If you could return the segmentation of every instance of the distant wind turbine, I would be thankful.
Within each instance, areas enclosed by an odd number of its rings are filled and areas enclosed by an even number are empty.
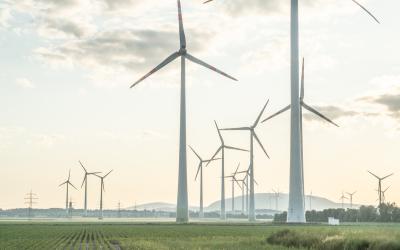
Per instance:
[[[199,164],[198,166],[196,175],[195,179],[196,181],[198,176],[200,173],[200,205],[199,216],[200,218],[204,218],[203,198],[203,171],[204,163],[208,163],[217,160],[219,160],[219,158],[210,160],[203,160],[197,152],[190,146],[189,147],[199,160]]]
[[[353,206],[353,199],[354,195],[358,192],[356,191],[352,193],[347,192],[348,196],[349,194],[350,204],[350,208],[354,207]]]
[[[113,173],[113,170],[112,170],[110,171],[106,174],[107,175],[101,176],[97,174],[94,175],[98,177],[98,179],[99,177],[101,181],[100,190],[100,218],[98,219],[103,219],[103,190],[105,193],[104,180],[112,171]]]
[[[227,74],[204,62],[188,53],[186,47],[186,39],[184,30],[180,0],[178,0],[178,11],[179,27],[180,47],[179,51],[175,52],[168,57],[160,64],[144,76],[134,83],[131,87],[132,88],[151,75],[155,73],[179,57],[181,58],[181,86],[180,109],[180,133],[179,156],[179,169],[178,186],[177,209],[177,216],[176,221],[184,223],[189,221],[188,201],[187,184],[187,174],[186,133],[186,85],[185,60],[187,59],[193,62],[218,73],[237,82],[235,78]]]
[[[240,184],[239,182],[236,178],[237,173],[238,175],[238,170],[240,166],[240,163],[239,163],[235,171],[232,175],[228,176],[225,176],[225,178],[231,178],[232,186],[232,214],[236,213],[235,212],[235,191],[234,193],[235,188],[235,184],[237,184],[240,188]]]
[[[84,205],[84,216],[86,216],[88,215],[87,210],[87,200],[88,182],[87,183],[89,174],[90,175],[94,175],[102,173],[100,172],[88,172],[86,168],[84,166],[80,160],[79,163],[83,169],[84,173],[84,178],[81,187],[82,188],[85,183],[85,188]]]
[[[225,149],[228,149],[242,151],[248,152],[248,150],[238,148],[226,145],[221,133],[221,132],[216,121],[214,121],[218,134],[220,139],[221,145],[217,150],[213,156],[212,155],[211,159],[215,159],[215,158],[221,151],[221,211],[220,218],[223,220],[227,219],[226,218],[225,203],[225,154]]]
[[[391,174],[384,177],[380,177],[369,171],[368,172],[368,173],[375,177],[378,181],[378,193],[379,207],[381,206],[383,202],[382,189],[382,181],[394,175],[394,173]]]
[[[344,194],[342,191],[342,195],[339,199],[341,200],[342,208],[343,210],[344,208],[344,200],[347,199],[348,199]]]
[[[69,170],[69,172],[68,179],[64,182],[59,185],[59,187],[65,185],[66,185],[66,211],[68,217],[69,211],[69,186],[71,186],[76,189],[77,189],[70,181],[70,176],[71,170]]]
[[[275,208],[276,206],[275,210],[278,211],[279,209],[279,203],[280,193],[278,188],[278,191],[276,191],[273,189],[271,190],[273,191],[275,198]]]
[[[388,190],[390,187],[391,186],[387,187],[383,192],[382,190],[382,200],[384,204],[386,201],[386,196],[385,195]]]
[[[291,125],[290,148],[290,177],[289,200],[289,204],[287,220],[288,223],[306,223],[304,197],[304,187],[303,164],[301,124],[302,115],[301,112],[301,104],[298,97],[299,93],[299,9],[298,4],[299,0],[291,0],[291,27],[290,31],[291,41],[291,85],[291,104],[289,108],[291,111]],[[378,23],[380,23],[378,19],[368,10],[356,0],[351,0],[360,7]],[[208,0],[203,3],[207,3],[214,0]]]
[[[249,221],[255,222],[256,218],[255,210],[254,183],[254,140],[255,140],[264,152],[267,157],[269,158],[269,156],[266,150],[262,144],[261,141],[257,135],[255,131],[267,106],[269,102],[269,100],[268,100],[262,109],[254,123],[249,127],[230,128],[222,129],[220,130],[235,131],[249,131],[250,133],[250,165],[249,169],[250,179],[250,193],[249,216]]]
[[[249,210],[249,188],[250,184],[249,186],[250,166],[247,170],[238,172],[238,174],[245,173],[247,173],[246,174],[242,181],[246,188],[246,193],[245,197],[246,203],[246,211],[248,214]],[[258,187],[258,184],[255,178],[254,177],[254,182]]]

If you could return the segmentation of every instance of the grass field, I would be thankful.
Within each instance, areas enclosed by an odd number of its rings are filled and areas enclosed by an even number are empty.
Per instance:
[[[349,225],[337,227],[331,227],[319,225],[295,226],[264,224],[251,225],[243,224],[232,225],[228,224],[200,224],[178,225],[170,223],[157,224],[107,223],[50,223],[0,222],[0,249],[132,249],[155,249],[159,250],[168,249],[246,249],[347,249],[400,249],[400,225],[390,224],[386,225],[382,224]]]

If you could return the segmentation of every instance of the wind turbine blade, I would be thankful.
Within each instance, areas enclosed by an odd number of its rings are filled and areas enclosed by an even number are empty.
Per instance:
[[[279,115],[280,115],[280,114],[285,112],[291,108],[291,105],[289,105],[287,106],[281,110],[274,114],[268,117],[261,122],[263,123]]]
[[[69,172],[68,181],[70,180],[71,170],[70,168]]]
[[[258,186],[259,185],[255,179],[254,177],[254,183]]]
[[[184,30],[183,21],[182,15],[181,4],[180,0],[177,1],[178,5],[178,12],[179,26],[180,44],[181,48],[186,48],[186,39]]]
[[[62,183],[59,185],[59,187],[66,184],[68,181],[66,181]]]
[[[110,171],[104,176],[102,177],[105,178],[112,172],[114,171],[112,170]]]
[[[214,159],[209,160],[205,160],[202,162],[207,163],[214,161],[221,160],[221,158],[216,158]]]
[[[369,170],[368,173],[369,173],[378,179],[379,179],[381,178],[371,172]]]
[[[262,144],[260,140],[255,132],[253,132],[253,135],[256,140],[264,152],[268,158],[270,158],[266,150]]]
[[[222,146],[220,146],[213,156],[212,156],[210,161],[207,163],[206,167],[210,164],[211,160],[215,159],[216,155],[222,150]]]
[[[87,174],[86,173],[82,183],[81,188],[82,188],[87,178]]]
[[[232,79],[230,80],[238,81],[237,79],[231,76],[216,68],[212,66],[189,54],[186,54],[185,57],[191,61],[200,65],[216,72],[226,77]]]
[[[394,173],[391,174],[386,176],[381,179],[382,180],[383,180],[390,177],[394,175]]]
[[[221,133],[217,123],[215,120],[214,122],[217,129],[218,134],[220,138],[222,144],[224,144],[224,141]]]
[[[87,171],[85,167],[84,166],[80,160],[79,163],[84,170],[86,174],[87,172]]]
[[[386,188],[383,192],[384,193],[392,186],[390,186]]]
[[[239,163],[235,171],[233,176],[235,177],[238,172],[239,166],[240,168],[240,163]]]
[[[301,83],[301,87],[300,100],[302,101],[304,99],[304,95],[305,89],[304,90],[305,73],[304,66],[305,68],[304,62],[305,64],[305,59],[303,58],[302,64],[302,68]]]
[[[196,181],[197,179],[197,178],[202,166],[202,162],[200,162],[198,166],[197,172],[195,178]]]
[[[202,160],[202,159],[196,151],[189,145],[189,147],[191,150],[197,157],[201,162]]]
[[[242,149],[230,146],[223,146],[228,149],[241,151],[248,152],[250,151],[248,150]]]
[[[238,128],[229,128],[221,129],[219,130],[228,131],[239,131],[250,130],[250,128],[248,127],[240,127]]]
[[[205,4],[210,2],[214,0],[208,0],[202,3]]]
[[[77,190],[77,188],[70,182],[68,182],[73,188]]]
[[[168,57],[161,63],[144,76],[134,83],[130,88],[132,88],[134,87],[141,82],[147,78],[151,75],[158,71],[162,68],[167,65],[173,61],[177,58],[178,58],[180,54],[179,52],[176,52],[174,53]]]
[[[351,0],[360,7],[368,14],[379,24],[380,24],[380,22],[371,12],[358,2],[355,0]]]
[[[258,117],[253,126],[253,128],[257,126],[266,108],[269,102],[269,100],[268,100],[261,111]]]
[[[328,118],[313,108],[306,104],[306,103],[303,102],[301,103],[304,108],[318,116],[323,119],[337,127],[339,127],[339,125],[338,125]]]

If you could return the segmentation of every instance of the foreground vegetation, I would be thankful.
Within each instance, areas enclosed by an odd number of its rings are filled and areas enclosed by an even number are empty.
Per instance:
[[[0,249],[161,249],[286,249],[373,249],[400,249],[400,225],[394,224],[371,224],[349,225],[337,227],[331,227],[320,225],[294,226],[266,224],[249,225],[243,224],[232,225],[228,224],[191,224],[187,225],[163,224],[134,224],[122,223],[118,224],[80,223],[33,223],[29,224],[23,223],[0,223]]]

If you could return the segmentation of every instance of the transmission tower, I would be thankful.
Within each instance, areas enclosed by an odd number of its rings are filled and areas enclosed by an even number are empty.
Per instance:
[[[34,204],[37,204],[36,200],[38,200],[37,195],[38,194],[33,193],[32,190],[30,192],[26,194],[24,199],[26,204],[28,205],[28,218],[31,219],[32,217],[32,209]]]

